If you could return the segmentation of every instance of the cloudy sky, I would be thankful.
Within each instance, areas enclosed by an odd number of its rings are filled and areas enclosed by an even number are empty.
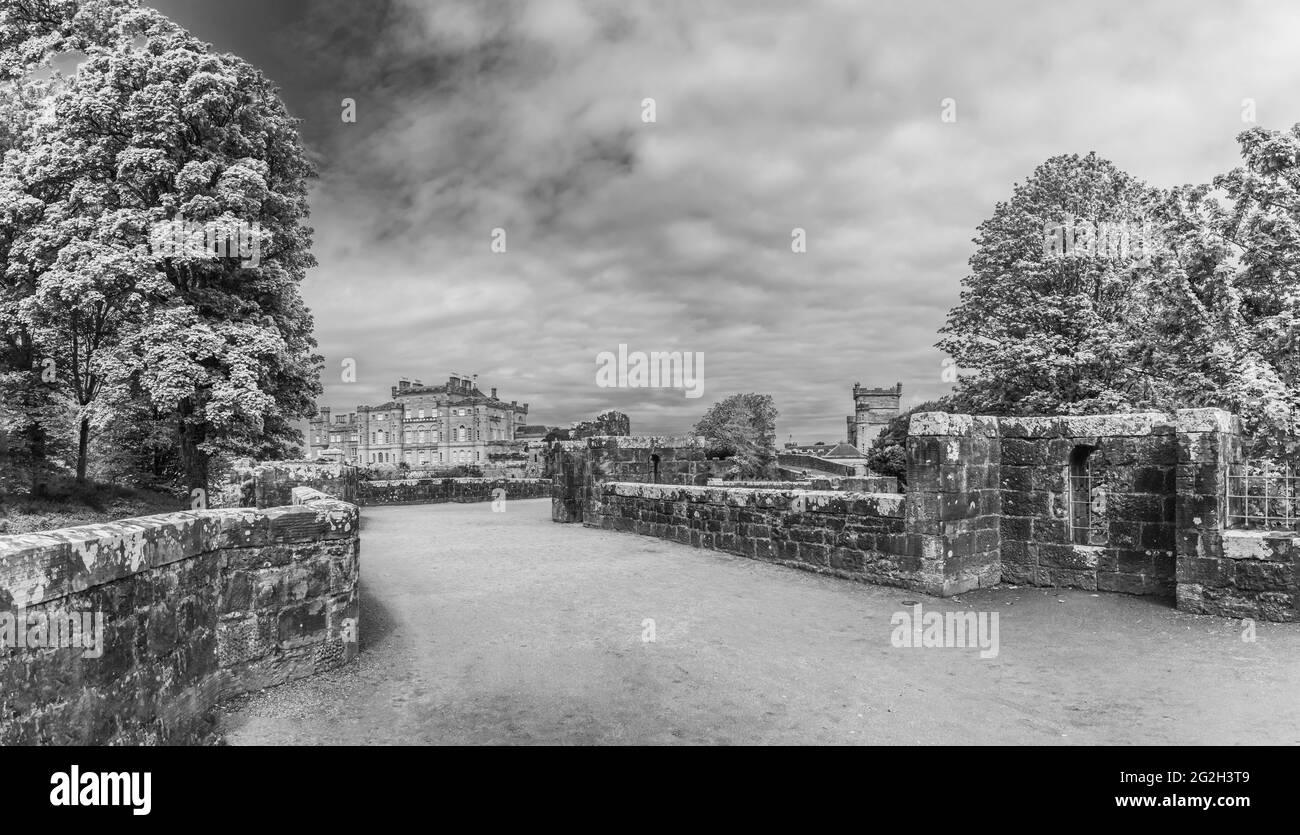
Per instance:
[[[530,405],[529,423],[564,425],[610,406],[629,413],[636,433],[686,432],[708,404],[737,391],[771,393],[781,414],[778,435],[806,441],[842,439],[853,385],[904,385],[904,406],[946,392],[936,332],[957,299],[976,227],[1043,159],[1094,150],[1157,187],[1204,181],[1237,165],[1244,99],[1254,99],[1258,125],[1282,129],[1300,120],[1300,4],[1249,2],[924,2],[684,2],[385,0],[157,0],[151,4],[220,50],[239,53],[278,83],[322,172],[311,199],[318,266],[303,287],[326,363],[324,404],[343,409],[383,401],[400,375],[441,383],[450,371],[478,373],[481,387]],[[679,390],[597,388],[596,356],[623,343],[631,349],[703,352],[704,397],[687,400]],[[357,360],[357,383],[339,381],[344,358]],[[340,118],[345,96],[358,103],[355,125]],[[794,228],[806,229],[807,252],[790,251]],[[491,252],[493,228],[506,231],[506,252]],[[955,99],[956,121],[941,119],[945,98]],[[655,122],[642,121],[645,98],[655,99]]]

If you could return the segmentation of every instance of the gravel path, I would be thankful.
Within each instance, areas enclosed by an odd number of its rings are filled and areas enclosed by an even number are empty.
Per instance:
[[[489,503],[365,508],[363,512],[361,657],[350,667],[248,696],[225,704],[220,723],[230,744],[757,743],[901,744],[1258,743],[1300,744],[1300,624],[1258,624],[1256,642],[1244,642],[1239,622],[1180,614],[1169,603],[1120,595],[1005,587],[943,599],[831,578],[649,538],[549,522],[549,500],[521,500],[494,514]],[[999,655],[981,660],[978,649],[893,647],[891,614],[911,609],[904,600],[938,611],[967,609],[999,613]]]

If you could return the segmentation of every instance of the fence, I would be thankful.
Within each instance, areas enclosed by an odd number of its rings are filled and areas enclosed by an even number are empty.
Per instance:
[[[1227,527],[1243,529],[1300,529],[1300,469],[1293,464],[1268,461],[1252,461],[1228,466],[1226,486]]]

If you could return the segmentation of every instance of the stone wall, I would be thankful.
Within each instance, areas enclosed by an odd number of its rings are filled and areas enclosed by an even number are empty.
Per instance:
[[[247,459],[235,463],[225,480],[215,488],[210,503],[210,507],[251,507],[264,508],[284,506],[292,503],[292,490],[296,487],[309,487],[345,502],[355,503],[359,469],[353,465],[332,462],[306,461],[279,461],[257,464]]]
[[[863,476],[866,468],[865,462],[858,466],[843,464],[809,455],[792,453],[782,453],[777,455],[777,462],[781,467],[792,470],[807,469],[846,477]]]
[[[870,476],[868,477],[828,477],[788,480],[744,481],[709,478],[705,486],[718,487],[748,487],[766,489],[840,490],[854,492],[883,493],[899,493],[897,478],[882,476]]]
[[[1278,621],[1300,621],[1300,532],[1292,530],[1275,531],[1231,530],[1227,525],[1227,488],[1228,466],[1243,462],[1242,426],[1239,418],[1215,409],[1181,410],[1177,420],[1176,571],[1178,609],[1194,613]]]
[[[1175,580],[1175,474],[1177,459],[1176,417],[1161,412],[1117,415],[1051,418],[1000,418],[1002,519],[1001,524],[1002,573],[1005,581],[1030,585],[1173,596]],[[1090,449],[1091,495],[1084,499],[1090,506],[1091,526],[1076,537],[1071,528],[1069,473],[1072,454],[1081,447]]]
[[[1228,530],[1225,500],[1228,466],[1241,462],[1241,425],[1236,417],[1217,409],[1182,409],[1172,414],[1156,413],[1044,418],[984,417],[927,412],[911,417],[908,442],[908,490],[901,498],[902,527],[850,559],[863,570],[838,565],[831,556],[846,545],[839,533],[863,512],[860,503],[832,504],[833,510],[794,515],[780,508],[824,494],[834,479],[765,483],[712,480],[700,446],[668,439],[597,439],[553,448],[553,519],[632,531],[858,577],[946,596],[1000,582],[1175,597],[1179,608],[1191,612],[1273,620],[1300,620],[1297,531],[1248,532]],[[647,457],[659,457],[658,482],[673,485],[705,485],[708,490],[634,491],[627,482],[649,482]],[[1071,485],[1071,460],[1087,451],[1087,480]],[[1071,513],[1072,498],[1081,502],[1077,520]],[[858,485],[844,478],[841,489]]]
[[[1177,597],[1178,609],[1189,612],[1239,618],[1255,618],[1272,621],[1300,621],[1300,533],[1293,531],[1257,531],[1231,530],[1220,533],[1214,555],[1179,555]]]
[[[552,517],[556,522],[581,522],[587,514],[593,514],[602,496],[596,485],[606,481],[691,485],[705,485],[710,478],[722,478],[733,473],[736,465],[731,459],[712,459],[707,456],[705,440],[698,437],[665,437],[661,436],[629,437],[602,436],[578,440],[561,441],[553,443],[547,469],[554,483]]]
[[[919,589],[930,588],[918,558],[907,553],[902,495],[725,487],[721,488],[637,483],[606,482],[600,485],[602,497],[595,517],[584,523],[590,526],[654,536],[700,547],[730,552],[774,563],[875,583]]]
[[[907,445],[907,469],[906,516],[910,550],[920,557],[925,575],[938,594],[945,596],[996,584],[1001,579],[999,522],[1002,506],[999,482],[1000,443],[996,419],[938,413],[922,413],[912,417]]]
[[[357,503],[362,506],[456,502],[489,502],[497,498],[496,489],[505,490],[505,499],[549,498],[552,493],[552,482],[548,479],[527,479],[449,478],[437,480],[406,480],[362,481],[358,484]]]
[[[357,655],[359,555],[358,508],[310,488],[294,490],[294,506],[265,509],[219,509],[170,514],[27,535],[0,537],[0,612],[34,625],[23,640],[15,630],[4,637],[23,646],[0,650],[0,744],[191,744],[213,739],[212,709],[221,698],[292,680],[343,664]],[[40,623],[73,613],[99,613],[103,630],[99,650],[46,647],[36,632]]]

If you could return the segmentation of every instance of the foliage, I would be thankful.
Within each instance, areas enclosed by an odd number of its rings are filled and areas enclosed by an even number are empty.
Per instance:
[[[739,469],[738,478],[770,478],[775,474],[776,448],[776,432],[775,425],[778,414],[771,396],[750,393],[733,395],[711,406],[694,428],[696,434],[704,437],[709,445],[709,454],[736,458]]]
[[[218,54],[158,13],[131,0],[18,0],[0,11],[0,74],[6,93],[26,106],[0,108],[0,140],[6,151],[0,179],[0,401],[10,405],[0,417],[0,430],[30,438],[34,459],[45,452],[38,430],[53,434],[53,412],[73,412],[80,439],[78,475],[85,469],[93,432],[130,417],[153,446],[163,431],[172,433],[175,461],[162,461],[153,447],[153,477],[172,469],[191,487],[208,484],[210,463],[221,456],[285,457],[301,440],[292,422],[313,412],[321,362],[297,285],[312,265],[305,184],[315,174],[275,88],[254,68],[234,55]],[[161,223],[179,218],[246,230],[257,250],[223,258],[190,251],[164,253],[150,235]],[[39,78],[31,71],[70,49],[85,55],[74,77]],[[33,367],[48,359],[58,371],[51,385],[35,385]]]
[[[1300,432],[1300,284],[1297,280],[1300,234],[1300,128],[1284,133],[1254,128],[1239,135],[1244,165],[1205,184],[1162,191],[1150,188],[1095,155],[1049,158],[981,225],[959,305],[951,311],[939,345],[962,369],[956,393],[978,414],[1078,414],[1214,406],[1242,415],[1256,450],[1279,449]],[[1117,257],[1080,251],[1057,253],[1045,246],[1045,227],[1069,217],[1139,226],[1145,222],[1156,232],[1153,250]]]
[[[954,412],[963,410],[952,396],[933,401],[928,401],[910,408],[891,419],[885,426],[880,435],[876,437],[867,453],[867,464],[870,470],[880,475],[897,477],[901,486],[906,483],[906,445],[909,425],[912,415],[923,412]]]

